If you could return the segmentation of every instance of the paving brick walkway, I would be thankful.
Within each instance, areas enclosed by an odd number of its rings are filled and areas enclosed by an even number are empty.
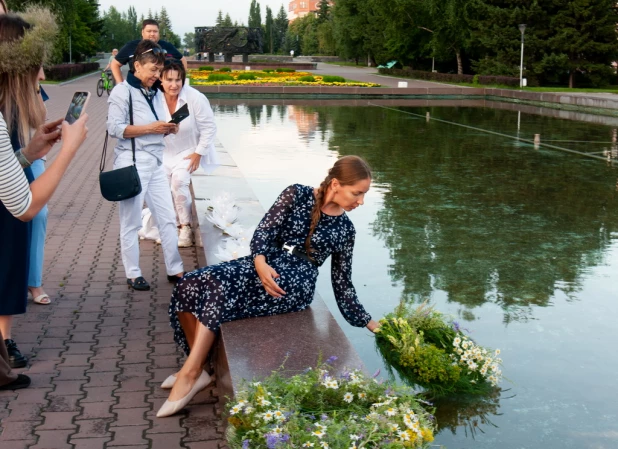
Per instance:
[[[152,288],[150,292],[135,292],[128,290],[121,260],[117,205],[101,199],[98,184],[98,170],[107,112],[107,93],[101,99],[96,96],[96,75],[62,86],[45,86],[51,98],[48,104],[50,118],[63,116],[74,90],[89,90],[93,93],[88,110],[90,116],[88,140],[73,162],[49,205],[49,217],[44,270],[44,288],[53,299],[53,305],[43,306],[29,301],[27,314],[16,318],[13,336],[22,351],[30,356],[30,365],[22,371],[33,379],[31,387],[23,390],[0,392],[0,449],[112,448],[213,449],[221,446],[221,421],[217,416],[218,402],[216,387],[211,386],[195,398],[187,413],[164,419],[156,419],[155,413],[168,395],[158,387],[160,382],[179,367],[182,355],[173,342],[167,311],[172,287],[167,281],[161,248],[150,241],[141,242],[141,267]],[[201,258],[200,248],[181,249],[186,271],[197,267]],[[52,161],[57,151],[57,147],[49,156]],[[109,154],[108,170],[112,162]]]

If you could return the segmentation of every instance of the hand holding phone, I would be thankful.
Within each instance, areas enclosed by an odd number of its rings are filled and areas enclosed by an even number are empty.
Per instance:
[[[90,92],[79,91],[74,93],[73,97],[68,109],[65,119],[69,124],[73,124],[78,120],[81,115],[85,110],[90,98]]]
[[[190,115],[187,104],[186,104],[182,106],[182,107],[172,114],[171,119],[169,123],[180,124],[180,122],[187,118]]]

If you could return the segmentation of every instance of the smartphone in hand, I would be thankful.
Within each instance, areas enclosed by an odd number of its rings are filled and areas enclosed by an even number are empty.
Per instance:
[[[90,98],[90,92],[81,92],[79,91],[74,93],[73,97],[69,106],[65,119],[70,125],[77,121],[86,108]]]
[[[182,106],[182,107],[172,114],[171,119],[169,123],[180,124],[180,122],[187,118],[190,115],[187,104],[186,104]]]

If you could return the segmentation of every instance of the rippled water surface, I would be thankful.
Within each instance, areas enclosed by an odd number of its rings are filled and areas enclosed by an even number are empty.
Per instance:
[[[338,156],[352,154],[363,156],[374,169],[375,179],[364,206],[349,214],[357,229],[353,278],[360,298],[376,319],[394,309],[401,300],[416,304],[428,299],[440,310],[454,316],[480,344],[502,349],[505,376],[502,394],[480,401],[438,404],[440,430],[435,442],[450,448],[618,448],[618,292],[618,169],[604,161],[558,150],[534,147],[511,136],[531,139],[539,133],[543,142],[604,157],[618,150],[612,140],[615,125],[586,123],[481,107],[371,107],[215,104],[219,139],[238,164],[264,207],[268,208],[282,189],[295,182],[317,186]],[[371,372],[383,365],[368,331],[350,327],[341,317],[332,296],[328,263],[322,268],[318,289]],[[427,114],[450,123],[425,119]],[[487,129],[504,135],[488,134]]]

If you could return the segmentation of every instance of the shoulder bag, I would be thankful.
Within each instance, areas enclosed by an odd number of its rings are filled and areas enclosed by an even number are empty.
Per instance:
[[[136,166],[135,143],[135,139],[131,138],[133,161],[133,165],[118,169],[112,170],[107,172],[103,172],[105,165],[106,154],[108,139],[108,133],[107,130],[101,159],[99,180],[102,196],[109,201],[120,201],[132,198],[140,194],[142,190],[140,179]],[[129,92],[129,103],[130,125],[133,125],[133,117],[132,98]]]

